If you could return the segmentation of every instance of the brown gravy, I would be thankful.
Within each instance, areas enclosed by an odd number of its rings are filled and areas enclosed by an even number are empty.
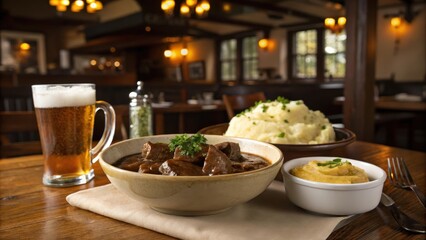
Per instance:
[[[165,154],[165,150],[155,152],[155,156],[161,158],[161,159],[150,157],[149,153],[144,152],[144,147],[141,153],[130,155],[122,158],[112,165],[116,167],[126,170],[142,173],[177,176],[207,176],[227,174],[237,173],[255,170],[271,165],[270,161],[260,156],[254,154],[239,152],[230,156],[229,152],[220,149],[212,145],[205,145],[205,153],[201,154],[190,159],[171,153],[171,155]],[[159,143],[147,143],[150,144],[149,149],[154,149],[158,147]]]

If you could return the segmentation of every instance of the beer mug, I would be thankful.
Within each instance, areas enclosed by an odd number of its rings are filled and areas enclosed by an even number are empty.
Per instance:
[[[51,84],[46,85],[32,85],[33,99],[44,159],[44,167],[43,184],[56,187],[63,187],[84,184],[90,181],[94,176],[94,171],[91,165],[98,160],[92,157],[111,144],[115,130],[115,113],[111,105],[103,101],[96,101],[96,93],[94,84]],[[103,110],[105,117],[105,128],[102,137],[96,146],[92,148],[92,141],[95,113],[99,110]]]

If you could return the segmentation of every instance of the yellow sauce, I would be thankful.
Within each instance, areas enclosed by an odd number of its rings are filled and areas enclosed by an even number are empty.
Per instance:
[[[369,181],[368,177],[364,170],[353,165],[348,161],[337,164],[328,164],[332,161],[318,161],[314,160],[304,165],[294,168],[290,170],[290,174],[303,179],[319,182],[342,184],[362,183]]]

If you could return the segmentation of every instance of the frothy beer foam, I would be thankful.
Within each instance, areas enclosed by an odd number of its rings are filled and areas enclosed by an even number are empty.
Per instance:
[[[34,106],[37,108],[55,108],[60,107],[81,106],[90,105],[95,103],[96,99],[95,89],[90,88],[86,86],[52,86],[50,87],[33,89],[33,96]]]

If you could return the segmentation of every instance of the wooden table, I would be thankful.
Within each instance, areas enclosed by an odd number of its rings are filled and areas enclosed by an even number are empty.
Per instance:
[[[401,101],[394,98],[396,97],[390,96],[383,96],[378,99],[375,103],[376,110],[377,109],[395,110],[404,111],[421,111],[425,112],[426,110],[426,102],[418,101]]]
[[[425,112],[426,110],[426,102],[420,101],[404,101],[398,100],[393,96],[382,96],[375,100],[375,108],[378,109],[388,110],[405,111],[412,111]],[[346,99],[342,96],[334,98],[334,103],[338,105],[343,105],[344,100]]]
[[[407,139],[403,146],[407,147],[411,147],[419,145],[422,146],[422,142],[419,143],[413,142],[414,138],[414,131],[417,129],[423,130],[424,129],[422,121],[426,112],[426,102],[418,101],[402,101],[397,99],[393,96],[381,96],[374,102],[375,106],[375,113],[374,118],[375,128],[385,128],[387,136],[383,137],[386,139],[384,143],[394,146],[398,144],[397,137],[398,139],[398,130],[402,128],[407,128],[405,139]],[[334,99],[335,104],[343,106],[345,99],[342,95]],[[338,116],[342,117],[344,116],[339,114]],[[418,147],[414,148],[418,150]]]
[[[69,193],[110,183],[97,162],[94,166],[96,176],[94,180],[85,185],[66,188],[52,188],[43,186],[41,181],[43,169],[42,155],[22,157],[0,160],[0,239],[14,239],[18,238],[39,239],[98,239],[174,239],[174,238],[146,229],[108,218],[94,213],[70,206],[64,199]],[[354,216],[347,224],[333,232],[327,239],[424,239],[425,235],[409,233],[398,227],[386,208],[380,205],[375,209],[366,213]],[[355,142],[342,149],[334,150],[332,155],[357,159],[373,163],[384,169],[387,167],[386,158],[390,156],[404,156],[418,186],[424,193],[426,188],[426,153],[407,150],[363,142]],[[421,221],[425,222],[425,210],[418,201],[413,192],[395,188],[391,186],[386,181],[384,189],[401,207],[405,212]]]

